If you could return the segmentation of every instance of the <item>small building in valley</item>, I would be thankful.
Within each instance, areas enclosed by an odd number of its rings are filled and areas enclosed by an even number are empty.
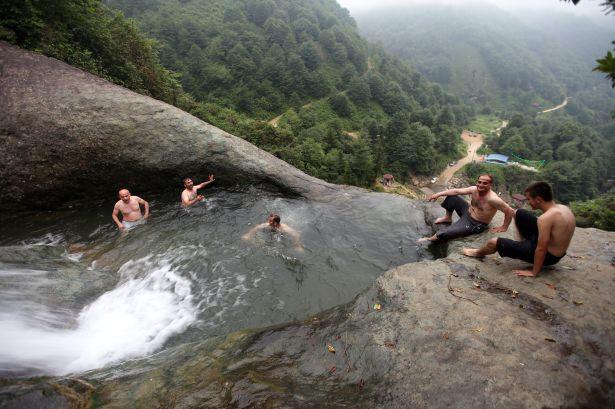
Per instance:
[[[505,155],[499,154],[497,154],[493,153],[495,154],[490,154],[485,157],[485,161],[486,163],[490,163],[502,165],[506,165],[508,163],[509,157]]]
[[[391,186],[394,182],[394,177],[392,174],[386,173],[388,174],[383,175],[383,182],[382,182],[384,186]]]

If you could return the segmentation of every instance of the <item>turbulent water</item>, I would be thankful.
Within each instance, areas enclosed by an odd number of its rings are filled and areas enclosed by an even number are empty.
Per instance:
[[[242,192],[209,190],[205,201],[188,210],[180,209],[176,197],[149,197],[152,215],[148,223],[123,234],[118,232],[110,218],[113,202],[95,203],[86,208],[12,218],[0,228],[0,376],[61,375],[105,367],[186,343],[202,340],[239,330],[296,320],[350,300],[388,268],[431,255],[414,244],[416,238],[427,233],[422,214],[411,201],[391,195],[367,194],[358,198],[346,195],[328,203],[286,198],[253,189]],[[264,222],[270,212],[280,213],[282,220],[300,232],[303,251],[296,250],[289,237],[267,231],[260,232],[250,241],[243,240],[242,235],[256,224]]]

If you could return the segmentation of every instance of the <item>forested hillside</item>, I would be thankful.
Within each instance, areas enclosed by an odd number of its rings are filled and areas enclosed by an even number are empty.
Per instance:
[[[495,152],[526,160],[545,161],[533,178],[542,178],[552,182],[559,199],[565,202],[589,199],[610,188],[615,174],[615,125],[611,118],[615,105],[615,92],[603,75],[592,71],[598,58],[602,57],[615,32],[594,25],[590,20],[570,15],[511,14],[488,4],[459,6],[425,5],[402,9],[382,9],[356,15],[360,30],[369,39],[380,42],[386,49],[406,60],[445,89],[460,96],[478,112],[511,121],[500,135],[488,135],[483,153]],[[540,112],[561,103],[565,96],[569,98],[565,107],[545,114]],[[514,181],[515,175],[508,172],[509,185],[519,189],[520,185]],[[519,180],[528,178],[519,172]]]
[[[3,4],[1,17],[2,38],[61,59],[135,90],[167,101],[211,123],[252,142],[312,175],[334,182],[369,186],[382,171],[393,171],[401,179],[417,174],[431,175],[459,154],[459,131],[473,115],[472,109],[379,47],[371,47],[359,36],[353,18],[333,0],[306,2],[291,0],[144,0],[134,1],[110,0],[104,5],[98,0],[56,0],[50,4],[28,1]],[[146,80],[164,77],[164,92],[158,92]],[[128,20],[114,10],[115,6],[137,21]],[[272,118],[281,114],[281,118],[269,124]]]
[[[405,59],[431,79],[457,95],[474,101],[483,107],[489,106],[501,110],[531,113],[559,104],[565,96],[571,97],[570,104],[585,123],[600,122],[608,118],[609,111],[614,109],[615,95],[602,75],[592,72],[598,58],[603,56],[615,32],[596,25],[588,19],[572,15],[531,13],[512,14],[485,3],[478,5],[452,6],[432,5],[398,9],[380,9],[356,15],[360,30],[369,40],[381,42],[386,49]]]

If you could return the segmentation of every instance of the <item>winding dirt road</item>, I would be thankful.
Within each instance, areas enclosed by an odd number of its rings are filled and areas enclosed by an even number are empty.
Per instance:
[[[453,166],[448,166],[438,177],[438,178],[434,184],[445,186],[450,180],[454,174],[466,164],[471,162],[475,157],[477,151],[483,143],[484,138],[482,134],[475,133],[465,130],[464,130],[461,135],[462,140],[468,145],[467,155],[461,159]]]
[[[546,113],[554,111],[564,107],[565,106],[566,106],[570,98],[571,97],[566,97],[562,103],[552,108],[541,111],[540,113]]]

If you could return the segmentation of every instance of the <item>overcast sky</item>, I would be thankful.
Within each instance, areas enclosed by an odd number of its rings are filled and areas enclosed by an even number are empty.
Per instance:
[[[473,0],[337,0],[341,6],[348,9],[351,13],[364,11],[377,8],[399,6],[410,6],[414,4],[436,3],[457,5],[461,4],[486,2],[494,4],[503,9],[538,9],[548,11],[558,11],[584,15],[600,20],[601,23],[608,24],[612,23],[615,27],[615,13],[605,17],[600,4],[602,0],[582,0],[576,6],[569,2],[565,2],[557,0],[483,0],[479,1]]]

